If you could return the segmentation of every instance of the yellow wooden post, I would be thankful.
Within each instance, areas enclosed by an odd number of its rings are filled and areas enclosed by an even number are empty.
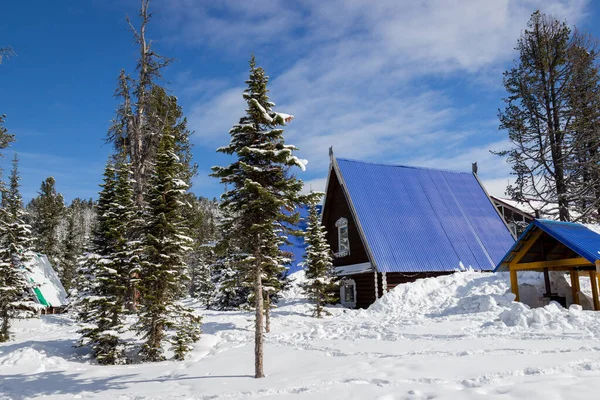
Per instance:
[[[592,289],[592,294],[593,300],[594,310],[599,311],[600,311],[600,302],[598,296],[598,285],[597,274],[595,270],[591,271],[590,272],[590,277]]]
[[[580,305],[579,296],[580,289],[579,278],[579,273],[577,270],[573,269],[570,273],[573,299],[573,304],[577,304]]]
[[[511,290],[515,295],[515,301],[519,301],[519,290],[518,285],[517,270],[510,269],[510,274]]]

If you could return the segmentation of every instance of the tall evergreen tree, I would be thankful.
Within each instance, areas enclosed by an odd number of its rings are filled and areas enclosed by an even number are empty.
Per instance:
[[[304,168],[304,164],[292,154],[297,147],[285,144],[282,126],[293,117],[272,111],[273,103],[269,102],[267,86],[268,78],[252,57],[250,61],[250,77],[246,82],[248,86],[243,95],[244,99],[247,103],[246,115],[230,130],[231,140],[229,145],[217,150],[223,153],[236,156],[236,160],[226,167],[213,167],[213,176],[217,177],[228,187],[222,196],[222,208],[233,217],[228,228],[231,232],[237,232],[237,238],[245,258],[239,267],[245,269],[244,276],[253,282],[253,293],[255,309],[255,378],[264,377],[263,362],[263,332],[264,292],[263,281],[269,281],[269,276],[282,267],[283,256],[278,246],[280,239],[279,233],[282,229],[282,220],[294,224],[298,217],[297,213],[283,214],[284,209],[293,210],[300,201],[299,194],[303,183],[290,174],[290,167]]]
[[[504,100],[506,107],[499,112],[500,128],[507,130],[512,145],[510,149],[496,153],[507,157],[516,178],[515,183],[507,188],[507,193],[517,200],[527,202],[534,200],[546,204],[546,208],[563,221],[584,217],[598,209],[600,199],[596,198],[596,190],[600,187],[597,166],[600,161],[597,150],[599,141],[597,135],[599,77],[595,66],[598,56],[593,41],[587,40],[577,32],[573,33],[565,23],[538,11],[533,14],[516,47],[519,57],[514,67],[504,73],[504,85],[509,95]],[[573,205],[577,205],[582,214],[575,216],[570,214]]]
[[[572,145],[573,150],[568,158],[569,173],[572,177],[572,184],[569,191],[570,209],[574,211],[574,218],[584,222],[591,222],[600,221],[600,76],[597,45],[591,37],[576,32],[573,36],[568,55],[573,70],[567,92],[567,100],[572,110],[572,135],[574,139]]]
[[[34,248],[39,252],[47,255],[52,265],[57,268],[60,278],[63,279],[60,263],[61,248],[58,233],[58,228],[63,217],[66,209],[62,195],[57,192],[55,186],[56,180],[52,177],[48,177],[42,183],[37,197],[31,200],[28,206],[32,220],[32,227],[35,239]]]
[[[162,69],[171,63],[171,59],[162,56],[155,50],[152,42],[146,38],[146,31],[152,15],[149,11],[150,0],[141,0],[140,11],[140,26],[138,30],[128,17],[127,22],[139,48],[139,56],[137,60],[137,75],[135,79],[127,74],[122,70],[118,79],[118,87],[114,95],[122,100],[108,135],[108,140],[114,144],[119,154],[125,154],[129,159],[132,165],[134,184],[135,201],[139,208],[144,204],[144,195],[147,191],[146,188],[161,137],[164,123],[153,114],[153,99],[152,92],[162,78]]]
[[[35,304],[32,299],[30,288],[26,275],[31,270],[29,265],[32,240],[30,226],[24,222],[25,211],[19,189],[18,159],[15,153],[8,189],[2,183],[2,206],[0,210],[0,342],[10,340],[10,319],[17,315],[20,309],[34,308]]]
[[[93,252],[88,255],[83,272],[86,277],[86,286],[80,294],[83,298],[79,316],[80,321],[87,325],[79,332],[82,334],[81,345],[90,345],[94,356],[101,364],[121,364],[127,361],[122,335],[126,328],[124,321],[124,310],[128,297],[131,271],[137,267],[137,255],[129,239],[129,235],[137,213],[133,203],[133,191],[131,185],[129,164],[122,161],[115,166],[109,161],[105,170],[103,187],[98,204],[98,222],[94,237]]]
[[[306,283],[302,286],[307,295],[315,304],[313,315],[320,319],[323,313],[323,304],[331,303],[336,300],[335,291],[335,285],[336,279],[332,261],[332,253],[326,238],[326,229],[321,223],[317,205],[323,193],[318,193],[311,199],[309,213],[307,229],[305,233],[305,241],[307,245],[305,253],[303,266],[306,278]]]
[[[194,314],[192,310],[184,307],[179,300],[185,296],[189,279],[185,257],[190,248],[190,241],[182,216],[183,198],[188,186],[181,177],[185,177],[185,168],[176,153],[176,145],[174,136],[166,133],[161,139],[157,159],[149,185],[150,191],[147,195],[147,223],[142,241],[144,250],[141,262],[141,279],[139,283],[141,298],[138,322],[136,328],[145,341],[140,353],[145,361],[159,361],[164,359],[163,345],[167,340],[172,344],[176,359],[182,359],[191,348],[191,344],[199,339],[200,331],[200,317]]]
[[[71,292],[75,278],[78,258],[81,254],[78,244],[79,239],[81,234],[76,224],[76,216],[73,209],[69,209],[67,212],[67,236],[62,244],[62,248],[60,262],[62,273],[62,283],[67,293]]]

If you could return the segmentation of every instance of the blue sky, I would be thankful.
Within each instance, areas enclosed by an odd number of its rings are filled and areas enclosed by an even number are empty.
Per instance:
[[[310,160],[306,172],[297,174],[314,189],[323,189],[326,177],[329,145],[339,157],[469,171],[474,160],[479,162],[481,176],[490,193],[502,195],[510,172],[507,165],[488,151],[507,147],[507,134],[498,130],[497,109],[502,106],[502,73],[515,57],[513,48],[531,13],[539,8],[598,36],[598,6],[584,0],[403,1],[307,0],[300,2],[281,0],[236,1],[154,0],[150,7],[155,13],[148,34],[161,54],[178,59],[165,73],[170,91],[179,98],[194,132],[194,154],[200,170],[192,191],[207,197],[219,196],[223,187],[207,175],[212,165],[227,162],[213,150],[229,141],[228,130],[243,114],[244,104],[241,96],[247,74],[247,61],[252,51],[271,77],[270,90],[277,111],[295,114],[295,119],[286,129],[287,141],[300,147],[299,157]],[[3,4],[0,28],[0,46],[11,45],[18,55],[0,65],[0,112],[7,115],[6,127],[17,135],[17,142],[4,153],[8,161],[16,150],[21,160],[23,195],[27,200],[34,196],[42,180],[51,175],[66,199],[96,197],[105,161],[112,149],[103,141],[117,102],[112,98],[120,68],[134,73],[136,49],[124,18],[127,13],[136,20],[138,0],[84,0],[76,2],[35,0],[27,2],[14,1]]]

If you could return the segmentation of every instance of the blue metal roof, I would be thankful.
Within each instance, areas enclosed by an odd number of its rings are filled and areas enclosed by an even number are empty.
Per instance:
[[[307,245],[304,241],[304,237],[302,236],[287,235],[288,237],[289,244],[285,244],[279,247],[282,251],[290,253],[292,256],[292,261],[288,266],[288,273],[293,273],[303,269],[297,264],[303,262],[303,258]],[[309,207],[300,207],[296,210],[300,213],[300,219],[297,225],[292,227],[292,229],[305,232],[308,225]],[[316,207],[321,211],[321,205]]]
[[[357,218],[378,271],[383,272],[416,272],[449,271],[470,267],[476,270],[493,270],[497,263],[514,243],[514,239],[492,203],[473,174],[412,167],[377,164],[337,158],[337,165]]]
[[[581,224],[570,222],[537,219],[531,223],[513,246],[509,250],[498,264],[495,270],[508,270],[507,266],[501,266],[520,244],[524,240],[529,237],[530,232],[534,230],[536,227],[542,230],[578,254],[592,263],[600,259],[600,235]]]

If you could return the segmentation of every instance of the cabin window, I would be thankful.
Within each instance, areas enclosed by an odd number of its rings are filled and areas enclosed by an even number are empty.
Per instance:
[[[338,258],[348,256],[350,253],[349,235],[348,228],[348,220],[345,218],[340,218],[335,224],[338,230],[338,252],[334,255]]]
[[[345,279],[341,282],[340,289],[340,297],[342,305],[353,308],[356,306],[356,285],[354,280],[350,279]]]

